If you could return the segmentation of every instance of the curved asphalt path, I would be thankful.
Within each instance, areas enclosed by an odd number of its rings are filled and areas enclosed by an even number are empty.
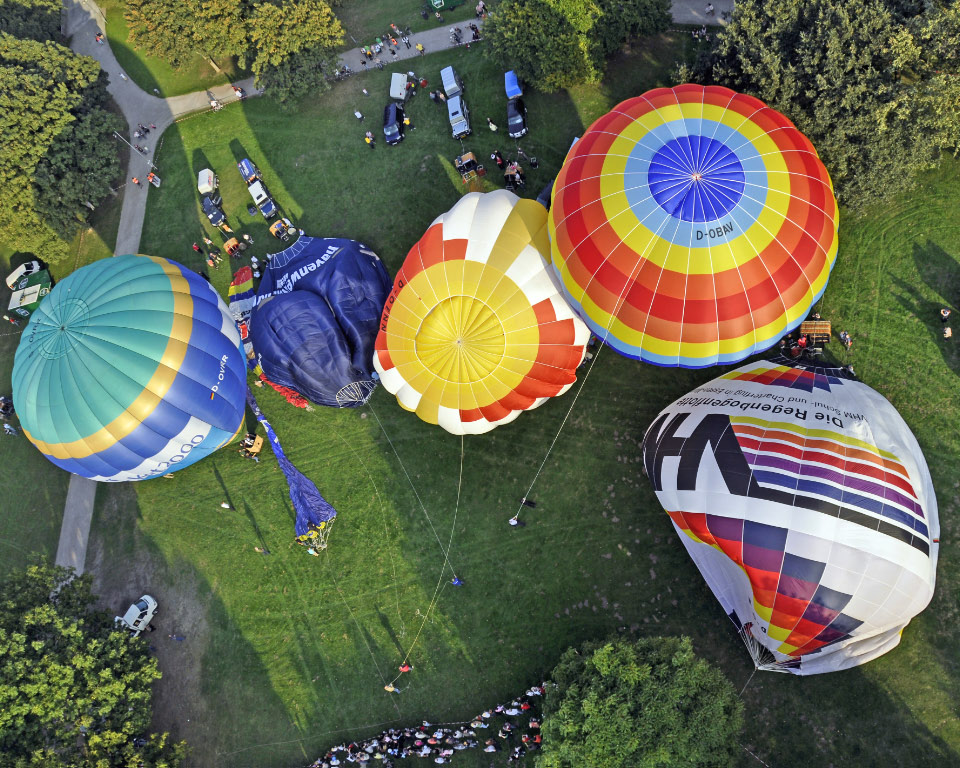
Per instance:
[[[70,47],[78,53],[96,58],[110,77],[108,89],[128,123],[127,140],[133,143],[132,135],[138,123],[156,126],[142,142],[150,148],[146,156],[132,151],[126,172],[126,181],[115,250],[116,254],[138,253],[149,185],[137,188],[128,181],[134,176],[144,179],[150,170],[157,141],[165,129],[183,115],[208,109],[211,96],[224,104],[237,99],[230,85],[217,86],[207,90],[165,99],[147,93],[124,75],[109,45],[97,43],[95,37],[98,31],[105,33],[105,19],[91,0],[64,0],[63,33],[70,38]],[[72,567],[78,574],[83,573],[97,482],[71,474],[55,563]],[[674,22],[684,24],[723,24],[733,8],[733,0],[712,0],[716,12],[709,16],[705,11],[707,0],[674,0],[671,10]],[[384,65],[417,57],[416,44],[421,43],[427,53],[454,47],[449,38],[449,26],[445,25],[410,36],[411,49],[401,45],[395,58],[386,49],[379,55]],[[356,73],[374,65],[363,63],[365,58],[358,47],[342,54],[340,61]],[[260,95],[251,78],[237,83],[249,96]],[[468,21],[458,24],[468,34]],[[162,168],[156,172],[163,178]]]

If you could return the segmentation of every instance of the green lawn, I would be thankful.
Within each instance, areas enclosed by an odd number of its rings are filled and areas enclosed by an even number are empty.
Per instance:
[[[108,41],[120,66],[139,87],[150,94],[156,88],[164,98],[188,93],[248,77],[250,73],[239,70],[233,58],[216,59],[215,63],[219,73],[206,57],[196,56],[178,69],[155,57],[148,56],[133,47],[129,39],[129,31],[123,15],[124,5],[123,0],[99,0],[98,4],[105,16]]]
[[[56,553],[69,475],[46,460],[22,437],[13,438],[0,435],[3,445],[3,460],[0,464],[0,483],[4,489],[4,501],[0,506],[0,576],[8,570],[21,567],[29,561],[31,553],[37,552],[52,561]],[[60,279],[81,266],[113,254],[122,200],[120,195],[106,199],[91,216],[88,226],[81,230],[70,244],[70,257],[50,266],[50,270],[55,279]],[[22,330],[4,322],[0,328],[0,394],[10,394],[14,355]],[[0,245],[0,271],[5,277],[11,265],[18,265],[37,256],[33,253],[15,252]],[[11,294],[5,283],[0,282],[0,301],[6,309]]]
[[[918,191],[861,219],[843,219],[840,255],[820,311],[855,337],[850,360],[862,379],[890,399],[914,430],[926,453],[938,492],[943,539],[938,590],[930,608],[909,626],[899,649],[861,668],[811,679],[758,673],[688,557],[640,471],[639,445],[647,425],[664,405],[720,371],[677,371],[641,365],[603,349],[531,495],[538,503],[521,531],[506,526],[574,401],[575,390],[487,435],[459,440],[405,412],[381,389],[364,409],[297,411],[270,390],[254,390],[293,459],[339,510],[328,551],[313,559],[292,542],[293,517],[282,474],[269,453],[256,465],[228,449],[165,480],[100,489],[92,543],[102,590],[115,603],[147,590],[161,599],[160,631],[152,636],[165,677],[158,687],[158,723],[190,741],[195,766],[271,766],[308,764],[325,746],[399,722],[460,719],[516,693],[549,670],[564,647],[617,630],[639,635],[683,633],[743,691],[747,718],[742,743],[770,766],[947,766],[960,764],[957,557],[948,545],[960,499],[954,468],[960,459],[959,352],[940,338],[939,306],[955,304],[960,286],[960,227],[953,212],[960,198],[959,163],[949,159]],[[416,129],[401,146],[367,149],[361,138],[366,126],[378,132],[390,72],[358,75],[294,113],[280,113],[266,100],[251,100],[184,120],[166,134],[157,160],[165,186],[151,191],[141,251],[178,259],[198,269],[189,246],[204,231],[194,186],[197,169],[210,166],[220,174],[227,212],[236,229],[252,233],[258,256],[272,246],[263,221],[246,214],[247,196],[233,163],[245,155],[257,162],[280,206],[310,234],[355,237],[376,248],[393,272],[431,220],[450,206],[464,189],[448,167],[461,145],[446,136],[445,115],[421,94],[410,107]],[[611,77],[601,86],[527,98],[532,132],[522,145],[542,163],[528,174],[528,197],[553,177],[573,136],[618,101],[666,81],[677,52],[690,46],[684,36],[656,40],[611,63]],[[484,128],[484,116],[503,122],[502,76],[473,50],[431,55],[414,64],[435,84],[441,67],[451,62],[462,72],[477,133],[463,143],[483,156],[507,143]],[[399,697],[381,690],[407,652],[414,667]],[[464,753],[457,765],[489,766],[486,754]],[[465,587],[450,587],[444,549]],[[225,267],[212,276],[223,292],[230,277]],[[24,474],[27,459],[4,463]],[[181,645],[165,637],[172,631],[187,637]],[[357,107],[367,115],[363,126],[351,115]],[[742,766],[758,765],[745,751]]]

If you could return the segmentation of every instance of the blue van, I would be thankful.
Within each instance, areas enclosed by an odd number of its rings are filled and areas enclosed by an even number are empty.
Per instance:
[[[249,185],[259,180],[262,180],[262,175],[258,168],[249,159],[245,158],[238,163],[238,168],[246,183]]]

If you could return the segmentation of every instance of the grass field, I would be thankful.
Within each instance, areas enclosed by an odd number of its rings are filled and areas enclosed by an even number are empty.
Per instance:
[[[0,464],[0,483],[4,489],[4,501],[0,506],[0,574],[26,564],[34,551],[53,561],[56,551],[69,476],[48,462],[23,438],[3,437],[3,460]],[[79,232],[70,245],[70,256],[49,268],[56,281],[86,264],[112,255],[123,197],[107,198],[91,216],[88,226]],[[4,322],[0,330],[0,393],[9,394],[14,355],[22,330]],[[36,257],[34,253],[18,252],[0,246],[0,272],[6,275],[11,265],[17,265]],[[9,305],[10,292],[5,283],[0,282],[0,300],[5,308]]]
[[[950,159],[909,196],[841,224],[841,253],[819,312],[854,335],[853,352],[839,356],[898,407],[926,453],[938,493],[942,531],[939,585],[932,606],[908,627],[899,649],[861,668],[817,678],[752,673],[748,656],[688,558],[639,469],[639,441],[660,408],[720,371],[692,372],[648,367],[601,350],[578,398],[575,390],[487,436],[459,440],[401,410],[382,389],[363,410],[299,412],[270,390],[255,390],[289,455],[339,510],[328,551],[313,559],[292,543],[293,519],[282,474],[269,454],[256,465],[227,450],[166,480],[100,489],[89,564],[109,606],[149,591],[162,602],[155,644],[165,678],[158,686],[158,722],[192,744],[192,766],[292,766],[306,764],[331,743],[400,722],[460,719],[516,693],[549,670],[563,647],[618,630],[637,635],[683,633],[743,691],[747,719],[741,743],[770,766],[950,766],[960,764],[957,557],[951,545],[960,494],[954,468],[960,458],[960,412],[956,407],[960,352],[940,337],[939,306],[956,306],[960,289],[960,229],[953,212],[960,197],[959,164]],[[400,147],[368,150],[361,141],[365,126],[378,133],[388,72],[354,77],[294,114],[278,114],[267,101],[252,100],[183,121],[168,132],[158,156],[165,187],[151,191],[141,250],[198,267],[189,246],[204,230],[194,191],[195,171],[210,165],[220,174],[227,211],[236,229],[251,232],[258,256],[273,245],[262,221],[245,214],[246,193],[232,164],[242,156],[256,160],[280,206],[310,234],[355,237],[376,248],[393,272],[430,221],[454,202],[463,189],[448,167],[460,145],[446,136],[444,115],[422,95],[410,107],[416,129]],[[687,39],[663,37],[612,63],[604,86],[528,98],[532,133],[522,146],[542,162],[528,177],[528,197],[553,176],[572,137],[619,100],[661,83]],[[438,54],[417,62],[434,86],[440,67],[453,62],[463,75],[477,133],[464,144],[485,156],[504,139],[483,127],[486,114],[503,123],[502,77],[472,50]],[[539,504],[520,531],[506,526],[569,411],[570,415],[531,495]],[[399,697],[381,690],[407,652],[414,667]],[[457,765],[487,765],[487,755],[463,753]],[[3,466],[22,473],[30,457],[16,455]],[[443,553],[467,585],[455,590]],[[229,280],[227,267],[211,276],[222,290]],[[351,114],[356,107],[367,115],[363,126]],[[741,765],[759,765],[745,750]]]

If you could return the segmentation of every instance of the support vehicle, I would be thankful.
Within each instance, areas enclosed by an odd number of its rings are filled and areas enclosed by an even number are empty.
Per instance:
[[[129,607],[123,616],[117,616],[114,620],[117,625],[122,626],[130,631],[132,636],[136,637],[146,630],[154,631],[150,623],[158,611],[158,603],[151,595],[144,595]]]

